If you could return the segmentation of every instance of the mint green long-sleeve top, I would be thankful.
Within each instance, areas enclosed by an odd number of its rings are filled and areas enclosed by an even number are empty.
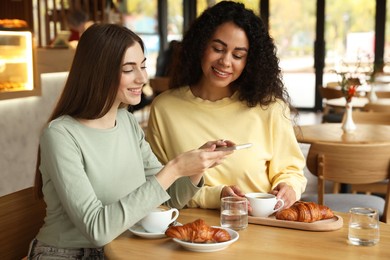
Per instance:
[[[192,184],[188,177],[179,178],[166,192],[160,185],[154,175],[161,170],[162,166],[150,149],[149,145],[145,140],[143,132],[133,115],[121,108],[118,112],[115,128],[109,129],[95,129],[87,127],[69,116],[63,116],[49,123],[42,134],[40,142],[41,159],[39,168],[42,175],[44,199],[47,205],[45,223],[37,235],[38,240],[49,245],[61,248],[90,248],[104,246],[133,225],[153,209],[165,202],[171,207],[182,208],[200,188]]]

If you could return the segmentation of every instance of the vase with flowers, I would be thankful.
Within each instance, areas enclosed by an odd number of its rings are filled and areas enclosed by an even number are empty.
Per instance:
[[[354,131],[356,130],[356,126],[353,120],[352,113],[353,107],[352,103],[352,99],[356,94],[357,87],[361,84],[360,83],[359,78],[353,77],[349,77],[348,73],[342,72],[338,72],[337,74],[339,75],[341,79],[339,82],[341,89],[346,101],[345,112],[342,121],[342,128],[345,133],[349,133]]]

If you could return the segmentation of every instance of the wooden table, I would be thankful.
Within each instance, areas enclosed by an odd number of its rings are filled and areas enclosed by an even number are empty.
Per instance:
[[[353,97],[351,103],[352,101],[352,104],[353,108],[360,109],[361,109],[369,102],[368,98],[364,97]],[[346,101],[344,97],[339,98],[326,100],[326,105],[334,107],[343,108],[345,107],[346,103]],[[390,107],[390,98],[380,98],[374,102],[373,101],[374,104],[389,105]]]
[[[385,92],[389,92],[390,90],[390,85],[387,83],[382,82],[378,81],[379,82],[374,82],[374,84],[366,85],[362,85],[357,88],[357,92],[365,92],[367,93],[371,91],[373,85],[375,89],[375,91]]]
[[[341,229],[334,231],[319,232],[307,231],[251,224],[245,230],[239,231],[239,239],[224,250],[215,252],[205,253],[187,251],[168,238],[157,239],[153,240],[146,239],[135,236],[129,231],[124,233],[105,247],[105,253],[107,259],[181,259],[185,260],[190,259],[220,259],[224,260],[229,259],[345,259],[390,259],[390,224],[380,223],[380,241],[377,245],[370,247],[364,247],[354,246],[347,244],[348,223],[349,217],[347,213],[335,213],[343,217],[344,223]],[[191,222],[198,218],[202,218],[210,225],[219,225],[219,211],[215,210],[195,209],[185,209],[180,211],[179,222],[184,223]]]
[[[356,130],[351,133],[344,133],[341,127],[341,123],[322,123],[324,124],[306,125],[301,125],[294,128],[295,132],[298,142],[303,143],[326,142],[349,143],[390,143],[390,125],[366,124],[356,124]]]

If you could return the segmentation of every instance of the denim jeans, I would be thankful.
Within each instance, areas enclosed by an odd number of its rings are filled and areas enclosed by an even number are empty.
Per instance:
[[[68,249],[53,247],[38,241],[39,240],[35,239],[31,242],[27,259],[30,260],[36,259],[39,260],[59,260],[64,259],[70,260],[68,259],[80,260],[78,259],[99,260],[104,259],[104,252],[103,248],[80,248]]]

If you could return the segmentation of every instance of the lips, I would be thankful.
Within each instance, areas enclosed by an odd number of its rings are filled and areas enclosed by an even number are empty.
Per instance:
[[[127,90],[133,94],[140,95],[142,92],[142,88],[128,88]]]
[[[217,75],[221,77],[227,77],[231,75],[233,73],[226,72],[219,70],[214,67],[212,67],[212,69],[215,73]]]

